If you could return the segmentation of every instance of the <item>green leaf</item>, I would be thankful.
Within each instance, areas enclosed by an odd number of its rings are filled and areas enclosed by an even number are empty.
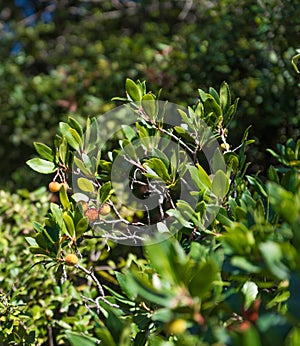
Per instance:
[[[68,118],[68,123],[70,126],[71,127],[77,131],[77,132],[80,136],[81,138],[83,135],[83,130],[81,126],[78,121],[74,118],[70,116]]]
[[[34,146],[38,154],[43,158],[51,162],[55,161],[54,160],[54,154],[52,149],[48,146],[42,143],[38,142],[33,142]]]
[[[178,242],[174,240],[172,241],[168,239],[157,243],[153,244],[146,247],[146,256],[150,262],[152,266],[162,278],[172,284],[178,285],[183,281],[184,277],[184,271],[182,271],[185,265],[186,261],[186,257],[184,251]]]
[[[73,237],[75,236],[75,228],[73,220],[71,216],[66,212],[64,212],[63,215],[63,219],[65,223],[69,234]]]
[[[214,152],[212,159],[211,158],[212,171],[215,172],[219,170],[221,170],[225,171],[226,168],[224,158],[220,148],[218,146]]]
[[[126,275],[119,272],[116,272],[116,277],[120,286],[122,290],[126,295],[129,299],[134,300],[135,300],[136,296],[133,294],[133,290],[131,286],[130,285],[132,281],[128,280],[127,279]]]
[[[145,112],[151,120],[155,120],[157,117],[157,104],[153,95],[149,93],[147,94],[145,94],[142,98],[142,106]]]
[[[123,125],[121,126],[124,133],[126,137],[129,141],[131,141],[137,137],[137,135],[133,128],[131,126],[125,125]]]
[[[295,221],[298,215],[299,215],[299,211],[295,202],[295,198],[292,192],[286,190],[278,184],[272,182],[268,182],[267,185],[268,196],[271,204],[275,211],[279,213],[288,223],[292,225]]]
[[[79,158],[75,157],[74,158],[74,166],[78,168],[83,174],[87,176],[91,176],[92,178],[92,173],[89,168],[87,168],[83,162]]]
[[[77,184],[80,190],[87,192],[92,192],[94,191],[94,187],[93,183],[89,180],[85,178],[80,177],[79,179],[78,177]]]
[[[50,209],[53,215],[56,222],[59,226],[60,227],[62,227],[63,223],[63,213],[61,209],[57,204],[53,203],[50,204]]]
[[[100,200],[103,205],[110,197],[113,191],[112,189],[111,182],[109,181],[105,183],[104,183],[101,187],[99,191],[100,195]]]
[[[162,160],[158,158],[152,158],[146,161],[146,166],[148,166],[165,182],[170,182],[171,179],[166,166]]]
[[[224,81],[225,82],[222,82],[220,89],[220,103],[221,107],[223,110],[224,114],[227,112],[231,104],[231,97],[229,88],[228,84]]]
[[[222,115],[222,111],[220,106],[219,106],[217,102],[214,98],[214,97],[209,94],[206,94],[207,97],[204,103],[205,109],[207,113],[213,112],[217,117],[220,117]]]
[[[193,123],[192,119],[188,116],[188,114],[190,115],[192,111],[192,110],[187,114],[186,112],[179,108],[177,110],[180,115],[182,120],[185,124],[189,125],[190,128],[193,128]],[[182,129],[182,127],[179,127],[178,125],[178,127]]]
[[[266,191],[262,184],[259,180],[260,179],[247,175],[246,177],[250,184],[250,185],[254,187],[256,191],[262,195],[263,197],[267,198],[268,196]]]
[[[69,210],[71,206],[70,202],[69,201],[67,193],[64,187],[65,186],[61,186],[59,193],[59,197],[63,207],[65,210]]]
[[[275,276],[282,280],[286,279],[288,276],[288,270],[287,268],[281,261],[283,254],[281,250],[280,245],[276,243],[271,241],[267,241],[267,242],[262,243],[259,245],[259,249],[268,267],[274,276]]]
[[[202,298],[213,286],[213,282],[217,279],[218,269],[216,265],[213,261],[210,260],[205,263],[202,263],[199,267],[194,269],[194,275],[189,284],[189,290],[192,296]]]
[[[42,247],[30,247],[29,250],[32,254],[37,255],[44,255],[49,257],[53,257],[49,254],[49,251]]]
[[[258,332],[254,326],[252,325],[250,325],[250,327],[244,331],[241,335],[241,339],[242,339],[239,345],[246,346],[262,346]]]
[[[154,148],[153,148],[151,153],[152,157],[155,157],[161,159],[166,167],[170,167],[169,166],[170,163],[168,158],[161,150]]]
[[[222,170],[218,170],[215,174],[213,178],[212,185],[212,191],[216,196],[220,198],[224,198],[228,192],[229,190],[229,180],[227,176]]]
[[[198,89],[199,95],[203,103],[204,102],[206,101],[208,96],[206,95],[209,95],[202,90],[203,89]]]
[[[230,171],[237,171],[237,170],[239,166],[239,162],[238,155],[233,152],[226,152],[224,155],[224,159],[226,163],[227,169]]]
[[[36,247],[38,245],[35,239],[36,238],[29,237],[25,237],[25,239],[28,243],[30,246]]]
[[[79,346],[77,345],[84,346],[94,346],[98,345],[98,340],[92,337],[76,333],[70,331],[66,331],[66,335],[72,346]]]
[[[84,217],[80,219],[76,225],[76,237],[77,239],[81,237],[86,231],[88,228],[89,224],[86,218]]]
[[[211,189],[212,185],[212,183],[208,175],[202,167],[201,165],[197,165],[197,167],[191,166],[188,167],[192,179],[195,183],[199,189]]]
[[[49,174],[54,173],[57,169],[57,167],[53,162],[47,161],[43,159],[38,158],[35,158],[28,160],[26,163],[30,168],[39,173],[44,174]]]
[[[68,147],[66,138],[64,136],[61,141],[61,144],[59,146],[59,158],[62,163],[66,164],[66,160],[68,151]]]
[[[245,302],[244,306],[246,310],[248,310],[253,302],[254,302],[258,294],[258,289],[257,285],[254,282],[250,281],[246,281],[241,290],[245,297]]]
[[[218,105],[220,105],[220,100],[218,92],[212,87],[210,87],[209,90],[209,94],[214,98]]]
[[[129,278],[129,279],[132,280],[131,286],[135,285],[136,287],[135,289],[140,296],[144,298],[153,303],[168,307],[170,307],[174,298],[174,295],[168,294],[164,292],[163,293],[161,289],[156,289],[150,284],[149,280],[147,280],[140,275],[136,273],[130,273]]]
[[[43,225],[42,225],[39,223],[35,221],[34,220],[33,225],[34,229],[39,233],[42,233],[44,229]]]
[[[66,138],[68,143],[73,149],[78,150],[81,142],[81,138],[77,131],[69,126],[67,123],[61,122],[60,121],[59,126],[60,130],[62,135]]]
[[[142,93],[140,89],[136,83],[132,80],[128,78],[127,77],[125,85],[126,91],[128,95],[132,101],[140,101],[142,98]]]
[[[182,215],[180,211],[176,209],[169,209],[168,211],[167,209],[167,214],[172,217],[173,217],[180,222],[180,223],[183,227],[190,228],[190,229],[194,228],[194,225],[186,220],[186,218]]]

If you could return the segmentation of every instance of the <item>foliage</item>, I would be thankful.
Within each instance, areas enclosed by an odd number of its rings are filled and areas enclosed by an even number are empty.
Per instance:
[[[29,345],[45,344],[50,339],[57,344],[108,345],[248,345],[296,345],[299,341],[299,273],[300,185],[299,175],[300,141],[291,140],[270,152],[279,162],[269,167],[266,179],[248,172],[247,148],[253,141],[249,139],[249,128],[244,132],[240,146],[232,146],[228,126],[236,110],[237,101],[232,100],[228,84],[222,83],[219,89],[198,90],[198,101],[186,111],[178,110],[178,126],[168,127],[159,116],[160,105],[157,95],[146,90],[146,83],[127,79],[124,101],[135,116],[133,127],[124,126],[102,147],[98,144],[99,125],[107,122],[100,117],[88,119],[84,129],[73,117],[61,123],[52,148],[40,143],[34,143],[39,156],[28,161],[28,165],[35,171],[52,176],[52,180],[71,183],[72,172],[72,189],[62,186],[58,192],[54,193],[45,220],[41,217],[34,222],[35,231],[26,235],[27,247],[22,237],[14,237],[11,230],[3,230],[4,234],[13,238],[27,262],[35,263],[31,273],[25,280],[25,266],[17,266],[19,283],[27,294],[18,290],[6,296],[1,310],[11,309],[10,317],[0,318],[5,324],[3,339],[10,341],[10,327],[17,343],[25,332]],[[120,206],[117,193],[111,185],[113,165],[119,156],[130,161],[134,168],[132,174],[135,184],[146,183],[151,193],[154,181],[170,198],[157,213],[128,213]],[[157,228],[154,239],[145,242],[142,255],[130,246],[121,246],[111,242],[126,233],[131,242],[135,239],[129,228],[131,224],[161,224],[166,218],[172,221]],[[176,195],[176,181],[187,178],[197,202],[194,207]],[[159,133],[181,145],[176,160],[159,149]],[[210,172],[200,150],[211,145],[212,139],[217,140],[222,150],[217,149],[213,152],[212,161],[216,168]],[[70,253],[78,255],[79,263],[74,266],[66,266],[65,256]],[[108,268],[103,270],[92,257],[97,251]],[[192,161],[185,163],[181,152],[192,152]],[[110,213],[102,217],[100,210],[104,204],[110,206]],[[139,144],[146,153],[140,163]],[[111,228],[112,220],[118,220],[118,229]],[[39,211],[33,210],[30,214],[34,220]],[[217,163],[223,160],[226,164],[224,170]],[[209,125],[210,131],[203,127],[202,119]],[[26,208],[35,208],[33,204],[26,201]],[[11,265],[15,258],[4,263],[6,267]],[[6,194],[5,199],[21,198]],[[214,218],[207,224],[207,218],[211,213]],[[3,292],[10,292],[8,282]],[[131,183],[131,193],[137,187]],[[115,260],[120,252],[119,264]],[[3,215],[9,215],[9,207]],[[41,260],[32,262],[34,257]]]
[[[116,104],[107,102],[127,76],[133,79],[147,79],[152,89],[161,84],[169,100],[186,106],[195,102],[197,88],[212,85],[215,89],[224,80],[228,81],[234,94],[241,97],[239,122],[232,121],[232,143],[238,144],[244,128],[253,125],[256,142],[250,154],[254,159],[253,170],[264,169],[269,156],[264,155],[265,147],[274,147],[277,142],[284,143],[289,136],[298,137],[297,123],[299,116],[297,101],[298,90],[294,88],[295,82],[290,60],[295,53],[299,13],[299,6],[292,1],[283,2],[279,0],[257,2],[252,0],[208,2],[193,1],[191,7],[185,7],[183,2],[166,0],[158,2],[147,0],[133,2],[121,1],[114,2],[108,0],[99,2],[75,1],[53,5],[40,1],[30,2],[30,9],[36,7],[35,17],[23,18],[21,11],[7,1],[3,2],[4,10],[1,15],[1,54],[3,58],[0,70],[1,101],[0,105],[1,131],[0,154],[3,170],[2,185],[12,180],[17,186],[30,185],[33,179],[31,173],[23,167],[24,158],[33,154],[32,141],[41,141],[50,145],[58,121],[67,121],[67,115],[74,114],[82,125],[85,116],[95,116],[112,108]],[[32,183],[38,188],[42,181]],[[45,20],[47,12],[52,19]]]

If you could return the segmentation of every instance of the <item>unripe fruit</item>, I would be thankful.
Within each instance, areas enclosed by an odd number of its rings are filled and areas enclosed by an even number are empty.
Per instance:
[[[65,258],[65,263],[70,266],[75,266],[78,262],[79,261],[78,257],[74,254],[67,254]]]
[[[99,210],[100,215],[104,216],[108,215],[111,211],[111,209],[110,205],[109,205],[106,203],[102,205]]]
[[[220,146],[223,152],[224,151],[228,151],[230,149],[230,145],[227,143],[222,143]]]
[[[82,209],[82,212],[85,213],[88,209],[89,207],[87,202],[83,201],[79,203],[81,204],[80,205]]]
[[[170,334],[181,334],[185,332],[187,328],[187,325],[186,320],[182,319],[176,319],[167,324],[166,331]]]
[[[90,220],[88,221],[93,222],[97,220],[98,220],[99,216],[98,210],[95,208],[94,207],[87,209],[87,211],[85,212],[85,216]]]
[[[51,193],[52,192],[54,193],[59,191],[61,187],[62,184],[59,183],[55,181],[53,181],[49,183],[48,187]]]

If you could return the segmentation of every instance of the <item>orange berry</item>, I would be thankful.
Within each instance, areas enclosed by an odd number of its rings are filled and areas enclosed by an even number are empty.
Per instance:
[[[99,218],[99,214],[97,209],[93,207],[86,210],[85,215],[89,220],[91,222],[95,221]]]
[[[99,210],[100,215],[104,216],[108,215],[111,211],[111,209],[110,205],[109,205],[106,203],[102,205]]]
[[[55,181],[53,181],[49,183],[48,187],[50,191],[50,192],[54,193],[59,191],[61,187],[62,184],[59,183]]]
[[[78,257],[74,254],[67,254],[65,258],[65,263],[70,266],[75,266],[78,262],[79,261]]]

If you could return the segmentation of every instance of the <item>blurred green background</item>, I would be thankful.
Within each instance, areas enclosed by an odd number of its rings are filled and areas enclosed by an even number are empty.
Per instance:
[[[197,98],[197,89],[212,86],[218,89],[223,80],[228,82],[234,96],[240,98],[237,120],[232,125],[231,143],[239,143],[244,128],[252,124],[251,137],[257,140],[248,154],[254,162],[251,167],[252,171],[264,170],[272,158],[264,152],[266,147],[274,147],[276,142],[285,142],[288,137],[299,135],[299,89],[297,85],[297,76],[291,64],[291,57],[297,53],[300,31],[300,6],[293,0],[279,1],[231,0],[209,1],[204,0],[166,1],[144,0],[136,1],[114,0],[84,1],[70,0],[60,1],[16,0],[0,2],[0,156],[1,164],[0,187],[8,189],[23,188],[34,189],[44,182],[25,165],[25,161],[34,155],[32,141],[42,141],[50,146],[59,121],[64,121],[71,113],[81,122],[87,117],[104,113],[118,104],[109,101],[115,96],[121,96],[126,77],[134,79],[146,80],[150,90],[163,89],[162,98],[182,105],[193,104]]]

